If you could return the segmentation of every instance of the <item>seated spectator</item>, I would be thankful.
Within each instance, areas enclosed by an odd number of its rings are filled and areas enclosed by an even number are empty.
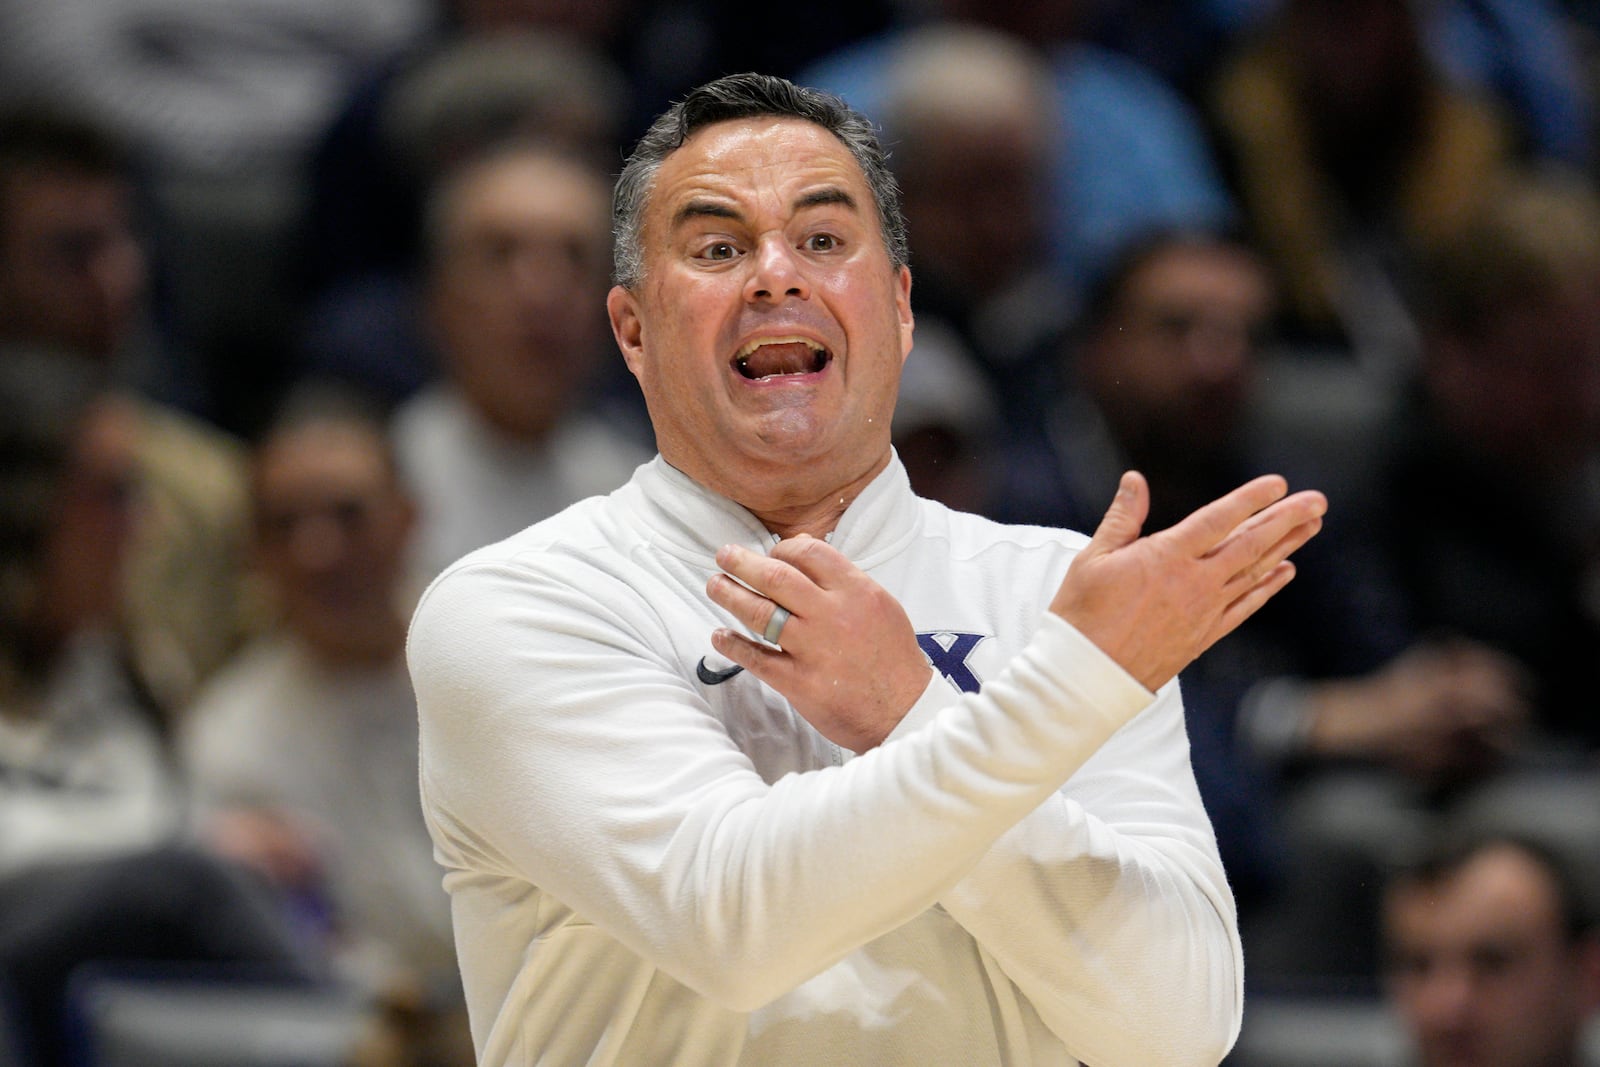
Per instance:
[[[1351,352],[1362,361],[1403,369],[1415,356],[1415,331],[1401,292],[1415,248],[1452,230],[1478,200],[1489,176],[1515,156],[1515,129],[1483,99],[1450,85],[1427,57],[1417,5],[1404,0],[1286,0],[1262,34],[1246,39],[1221,65],[1211,98],[1211,116],[1249,235],[1267,256],[1282,290],[1281,326],[1296,344]]]
[[[1184,671],[1183,682],[1198,776],[1238,898],[1255,983],[1293,973],[1362,973],[1371,955],[1346,961],[1353,903],[1338,890],[1370,873],[1376,860],[1365,850],[1341,866],[1325,834],[1310,848],[1283,803],[1298,795],[1303,776],[1356,759],[1395,764],[1427,782],[1424,758],[1442,759],[1459,733],[1443,708],[1514,718],[1524,710],[1503,656],[1462,641],[1445,650],[1413,642],[1356,537],[1360,523],[1334,500],[1321,537],[1303,551],[1296,583]],[[1220,487],[1272,468],[1321,485],[1317,472],[1300,469],[1260,415],[1268,384],[1261,370],[1275,299],[1269,272],[1249,247],[1219,235],[1168,232],[1136,242],[1094,293],[1064,367],[1067,385],[1039,433],[1012,432],[992,509],[1010,519],[1081,528],[1113,497],[1121,470],[1143,470],[1153,487],[1149,529],[1161,529]],[[1297,937],[1274,936],[1262,947],[1257,932],[1281,911],[1295,916]],[[1328,914],[1342,916],[1339,936],[1329,936]]]
[[[305,374],[342,376],[394,403],[407,398],[439,372],[416,308],[424,258],[423,209],[429,187],[455,164],[513,136],[559,143],[601,168],[617,160],[628,93],[620,70],[578,37],[528,26],[498,24],[487,7],[474,17],[490,21],[462,23],[451,35],[396,64],[366,88],[327,132],[310,166],[310,195],[299,258],[305,310],[296,345]]]
[[[1135,234],[1157,226],[1205,226],[1225,223],[1234,212],[1197,113],[1160,77],[1128,57],[1076,37],[1075,4],[997,4],[973,0],[942,0],[932,5],[927,20],[908,19],[901,26],[837,50],[802,69],[799,81],[837,93],[868,115],[883,115],[897,54],[922,24],[977,24],[1032,44],[1050,68],[1051,99],[1042,116],[1050,128],[1047,211],[1044,222],[1048,258],[1063,282],[1076,289],[1101,272],[1117,248]]]
[[[146,258],[133,221],[128,161],[114,140],[84,119],[43,108],[0,114],[0,344],[54,353],[53,358],[91,362],[104,382],[137,383],[133,353],[147,296]],[[196,685],[237,643],[250,624],[242,574],[246,503],[242,447],[215,427],[137,393],[130,399],[143,497],[122,579],[126,592],[120,606],[132,655],[159,706],[170,713],[188,699]]]
[[[1587,666],[1600,656],[1600,615],[1591,592],[1600,557],[1600,503],[1594,478],[1600,423],[1600,200],[1585,177],[1540,172],[1487,183],[1484,204],[1422,258],[1414,304],[1422,336],[1420,366],[1391,417],[1369,428],[1376,474],[1367,494],[1345,499],[1349,521],[1385,595],[1364,613],[1364,626],[1398,629],[1420,644],[1364,686],[1340,684],[1315,697],[1299,685],[1264,686],[1252,693],[1243,730],[1264,758],[1275,752],[1296,785],[1283,817],[1304,850],[1282,913],[1256,939],[1257,974],[1293,973],[1307,966],[1305,946],[1322,919],[1295,899],[1311,891],[1319,905],[1349,891],[1343,929],[1353,929],[1377,911],[1368,887],[1385,859],[1429,835],[1437,819],[1460,812],[1493,810],[1516,815],[1512,825],[1552,834],[1576,855],[1600,855],[1600,724],[1593,715]],[[1346,958],[1343,970],[1365,970],[1363,961]],[[1437,684],[1416,684],[1430,670]]]
[[[0,470],[4,472],[3,502],[4,598],[0,613],[0,781],[6,788],[0,810],[0,874],[52,860],[146,847],[171,838],[180,826],[180,796],[166,748],[166,726],[132,666],[117,593],[135,528],[138,503],[137,420],[132,407],[102,391],[93,372],[77,363],[12,350],[0,362],[6,414]]]
[[[1055,129],[1049,118],[1053,88],[1047,62],[1025,43],[985,27],[936,23],[906,31],[898,40],[884,84],[883,123],[891,144],[917,273],[912,298],[920,327],[948,332],[984,376],[1008,417],[1030,418],[1052,383],[1052,355],[1073,313],[1072,291],[1056,273],[1049,254],[1050,162]]]
[[[1414,1045],[1416,1067],[1464,1067],[1486,1063],[1501,1067],[1578,1067],[1590,1063],[1581,1046],[1585,1026],[1600,1012],[1600,929],[1593,918],[1593,901],[1574,880],[1563,860],[1545,847],[1512,835],[1447,836],[1390,878],[1383,894],[1383,951],[1390,998]]]
[[[241,651],[202,691],[186,723],[181,746],[201,809],[202,836],[218,850],[261,872],[314,929],[343,974],[384,994],[413,987],[442,1000],[444,1025],[456,1024],[464,1042],[448,906],[422,816],[417,780],[417,719],[403,654],[406,619],[418,587],[407,568],[415,512],[397,477],[384,427],[353,408],[311,393],[296,396],[256,448],[254,467],[255,546],[261,573],[279,610],[279,624]]]
[[[244,435],[258,426],[264,398],[281,386],[288,303],[284,281],[288,231],[302,196],[301,171],[305,153],[352,77],[369,62],[422,33],[432,12],[429,0],[210,0],[201,4],[155,0],[61,0],[47,4],[11,3],[0,6],[0,92],[9,100],[59,100],[127,138],[137,158],[157,288],[158,318],[164,334],[182,344],[163,348],[160,389],[151,394]]]
[[[1268,271],[1248,245],[1204,232],[1158,231],[1133,242],[1091,293],[1069,348],[1059,353],[1063,383],[1038,426],[1013,423],[1004,434],[988,509],[1003,520],[1087,530],[1113,496],[1123,469],[1141,469],[1152,487],[1148,531],[1166,527],[1223,486],[1280,467],[1293,481],[1308,480],[1272,456],[1253,423],[1261,382],[1258,372],[1276,296]],[[1283,672],[1332,673],[1368,669],[1392,649],[1385,633],[1364,624],[1338,571],[1341,553],[1320,543],[1341,539],[1338,501],[1334,501],[1317,544],[1304,548],[1297,580],[1249,622],[1194,661],[1182,677],[1197,776],[1240,907],[1242,926],[1277,892],[1284,850],[1276,832],[1271,778],[1244,756],[1233,735],[1236,710],[1245,693],[1263,676]]]
[[[441,181],[429,201],[426,316],[444,365],[443,377],[401,405],[392,427],[403,478],[416,494],[421,513],[420,566],[429,576],[473,549],[498,540],[586,496],[616,488],[649,453],[625,419],[602,420],[592,412],[593,387],[604,358],[615,359],[604,314],[609,248],[609,187],[599,170],[556,149],[512,143],[464,162]]]
[[[141,682],[119,614],[120,573],[130,552],[140,498],[136,408],[106,392],[93,368],[76,361],[10,351],[0,363],[0,562],[0,983],[18,995],[27,1043],[40,1067],[66,1063],[62,1007],[70,974],[84,963],[134,960],[239,963],[302,980],[318,974],[313,957],[248,877],[184,842],[181,788],[168,742],[168,725]]]

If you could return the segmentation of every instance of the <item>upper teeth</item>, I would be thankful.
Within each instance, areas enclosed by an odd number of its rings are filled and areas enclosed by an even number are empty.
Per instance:
[[[823,346],[808,338],[797,336],[783,336],[781,337],[764,337],[755,339],[748,342],[738,351],[736,358],[742,360],[747,358],[759,348],[765,345],[778,345],[798,343],[807,345],[813,352],[823,352]]]

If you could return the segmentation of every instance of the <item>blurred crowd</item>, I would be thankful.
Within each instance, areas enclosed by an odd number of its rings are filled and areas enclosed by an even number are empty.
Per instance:
[[[1440,841],[1490,838],[1561,859],[1575,943],[1592,944],[1600,880],[1600,405],[1600,5],[1582,0],[825,0],[796,10],[700,0],[0,0],[0,1001],[23,1005],[27,1063],[68,1063],[71,974],[88,961],[162,959],[224,964],[370,989],[408,1029],[374,1061],[429,1067],[469,1063],[445,897],[417,799],[415,710],[402,656],[409,609],[424,582],[457,557],[625,479],[654,450],[647,418],[607,329],[611,181],[650,116],[706,78],[752,68],[837,92],[882,126],[909,220],[917,329],[894,426],[897,450],[921,494],[1006,521],[1092,529],[1128,466],[1149,476],[1155,530],[1257,472],[1328,492],[1331,511],[1287,592],[1182,674],[1195,766],[1239,903],[1250,990],[1394,996],[1421,1021],[1419,930],[1439,914],[1462,916],[1440,937],[1496,922],[1470,905],[1385,920],[1385,885],[1408,901],[1477,861],[1438,859]],[[1502,1034],[1498,1064],[1566,1063],[1514,1050],[1516,1026],[1547,1036],[1600,1006],[1593,950],[1563,980],[1579,999],[1495,1014],[1468,998],[1429,1017],[1444,1050]]]

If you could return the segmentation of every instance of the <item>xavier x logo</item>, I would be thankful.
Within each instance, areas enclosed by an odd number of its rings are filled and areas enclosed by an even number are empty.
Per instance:
[[[987,635],[946,631],[915,634],[919,645],[935,669],[963,692],[976,693],[980,688],[980,682],[967,663],[968,657]]]

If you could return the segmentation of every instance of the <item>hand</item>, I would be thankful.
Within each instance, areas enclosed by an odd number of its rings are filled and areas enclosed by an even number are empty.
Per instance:
[[[757,633],[763,632],[779,605],[792,613],[780,632],[778,648],[723,628],[712,634],[715,649],[784,696],[803,717],[828,739],[856,753],[868,750],[882,741],[923,693],[933,673],[903,608],[886,590],[825,541],[803,534],[780,542],[767,557],[738,546],[725,546],[716,558],[727,573],[713,575],[706,586],[709,597]]]
[[[1074,559],[1049,608],[1074,626],[1148,689],[1157,690],[1212,644],[1238,626],[1291,580],[1295,568],[1286,558],[1318,532],[1328,503],[1320,492],[1306,491],[1286,497],[1287,485],[1279,475],[1264,475],[1199,509],[1173,527],[1147,537],[1140,534],[1149,509],[1149,488],[1142,475],[1128,471],[1089,545]]]
[[[1525,674],[1514,660],[1490,647],[1457,639],[1418,644],[1400,654],[1379,670],[1363,677],[1317,683],[1310,691],[1311,728],[1307,740],[1314,752],[1331,756],[1353,756],[1381,761],[1418,780],[1436,783],[1479,774],[1502,761],[1532,713],[1524,694]]]

